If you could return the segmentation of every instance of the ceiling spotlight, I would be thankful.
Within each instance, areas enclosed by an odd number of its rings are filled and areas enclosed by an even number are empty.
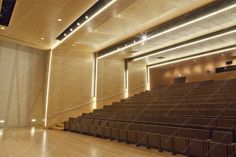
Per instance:
[[[66,32],[65,34],[64,32],[64,36],[67,36]]]
[[[81,23],[77,22],[77,26],[81,25],[79,24]]]
[[[1,30],[5,30],[5,27],[1,27]]]
[[[121,18],[122,16],[123,15],[120,14],[116,15],[116,17]]]
[[[58,18],[57,21],[60,22],[63,20],[60,18]]]
[[[73,30],[71,27],[70,29],[71,33]]]
[[[36,119],[33,119],[30,121],[35,122],[36,122]]]
[[[85,19],[88,19],[90,17],[86,16],[85,15]]]
[[[141,37],[143,41],[146,41],[147,39],[147,35],[145,34],[144,33]]]
[[[5,123],[5,121],[4,120],[0,120],[0,123]]]
[[[135,39],[133,42],[134,43],[136,43]]]
[[[46,38],[42,37],[41,36],[41,40],[44,40]]]

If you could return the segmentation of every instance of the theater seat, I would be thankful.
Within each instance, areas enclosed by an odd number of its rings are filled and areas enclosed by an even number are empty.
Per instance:
[[[137,137],[138,139],[137,144],[138,146],[141,145],[149,147],[148,138],[149,135],[152,131],[154,127],[154,125],[152,125],[142,124],[141,126],[140,124],[139,131],[137,133]]]
[[[209,142],[209,151],[208,149],[209,155],[211,157],[223,157],[221,156],[229,157],[232,153],[233,155],[232,149],[229,148],[231,147],[230,145],[233,141],[233,137],[232,132],[218,131],[213,131],[212,141]]]
[[[207,150],[206,145],[207,147],[205,140],[206,142],[209,138],[209,131],[207,130],[195,129],[191,129],[191,138],[189,139],[188,150],[189,156],[199,157],[203,157],[205,156],[206,148]]]
[[[133,123],[129,126],[127,134],[128,137],[127,142],[129,143],[138,144],[138,133],[140,129],[140,124],[134,123]]]
[[[173,148],[174,154],[178,153],[179,154],[187,155],[188,153],[188,139],[189,137],[190,139],[191,135],[190,129],[186,128],[178,128],[177,132],[176,130],[176,136],[175,134],[173,141],[174,139],[173,144],[174,145]]]
[[[157,148],[161,151],[162,151],[161,146],[161,136],[163,128],[163,127],[156,125],[158,126],[154,126],[154,128],[150,131],[152,132],[148,133],[148,147],[151,148]]]
[[[90,123],[89,128],[89,134],[93,136],[97,136],[97,127],[100,125],[101,121],[100,119],[96,119],[92,122],[94,123]]]
[[[97,130],[96,134],[99,138],[100,137],[104,138],[105,134],[105,127],[107,126],[108,122],[108,120],[102,120],[100,125],[98,127],[97,125]]]

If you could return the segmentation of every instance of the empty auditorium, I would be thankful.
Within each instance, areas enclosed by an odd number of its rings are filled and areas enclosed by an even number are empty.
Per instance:
[[[0,157],[236,157],[236,0],[0,0]]]

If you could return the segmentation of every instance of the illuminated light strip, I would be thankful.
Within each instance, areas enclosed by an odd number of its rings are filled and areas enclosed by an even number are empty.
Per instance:
[[[98,64],[97,55],[98,54],[94,53],[93,60],[93,65],[92,80],[92,109],[96,109],[97,107],[97,76]]]
[[[94,92],[94,96],[97,97],[97,87],[98,73],[98,60],[96,57],[96,61],[95,72],[95,84],[94,88],[95,86]]]
[[[212,36],[213,37],[209,37],[196,41],[192,42],[178,46],[165,50],[161,51],[148,55],[133,59],[133,61],[136,61],[149,57],[159,54],[167,52],[178,49],[189,46],[197,44],[203,42],[213,39],[228,35],[234,33],[236,33],[236,30],[232,30],[228,32],[227,32]]]
[[[96,109],[97,107],[97,79],[98,63],[97,55],[98,54],[94,53],[93,62],[93,74],[92,78],[93,76],[92,81],[92,109]]]
[[[77,27],[76,28],[73,32],[69,34],[64,38],[60,41],[56,42],[52,47],[52,49],[54,49],[59,46],[62,42],[69,38],[70,36],[76,32],[82,27],[94,18],[101,13],[115,2],[117,1],[115,0],[113,0],[107,4],[101,9],[90,17],[86,18],[87,19],[86,21],[82,23]]]
[[[128,98],[129,96],[129,81],[128,78],[129,80],[128,69],[128,63],[129,62],[125,61],[124,72],[124,84],[125,98]]]
[[[98,62],[96,55],[96,53],[94,53],[93,56],[93,65],[92,80],[92,89],[91,94],[92,92],[92,97],[96,97],[96,84],[97,86],[96,79],[97,81],[96,77],[97,79],[96,73],[97,75],[97,60]]]
[[[150,90],[150,69],[148,65],[146,68],[146,90]]]
[[[218,14],[231,9],[235,7],[236,7],[236,4],[229,6],[225,8],[221,9],[217,11],[201,17],[185,23],[181,25],[175,27],[162,32],[156,34],[152,36],[150,36],[143,40],[137,41],[134,43],[121,48],[119,48],[116,50],[106,54],[98,57],[100,59],[116,53],[118,52],[126,49],[141,43],[147,40],[149,40],[162,35],[173,31],[186,26],[194,23],[205,19],[207,18]]]
[[[185,61],[198,58],[207,56],[216,54],[225,52],[234,50],[236,49],[236,45],[235,47],[225,49],[211,52],[209,53],[199,55],[186,58],[173,61],[168,62],[166,63],[154,65],[150,65],[149,67],[150,69],[153,68],[159,67],[167,65],[176,63]]]
[[[49,55],[48,69],[47,82],[46,87],[46,91],[45,106],[45,112],[44,123],[44,127],[47,127],[47,122],[48,108],[49,95],[50,85],[51,72],[52,58],[52,52],[53,54],[52,50],[50,50]]]

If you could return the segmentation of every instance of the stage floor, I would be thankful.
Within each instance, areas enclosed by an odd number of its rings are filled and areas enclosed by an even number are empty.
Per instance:
[[[111,141],[106,139],[102,139],[74,133],[69,132],[49,130],[45,130],[40,128],[11,128],[9,129],[0,129],[0,157],[173,157],[170,153],[166,152],[160,153],[156,149],[152,149],[148,150],[143,147],[137,147],[134,145],[128,145],[124,143],[119,143],[116,141]]]

